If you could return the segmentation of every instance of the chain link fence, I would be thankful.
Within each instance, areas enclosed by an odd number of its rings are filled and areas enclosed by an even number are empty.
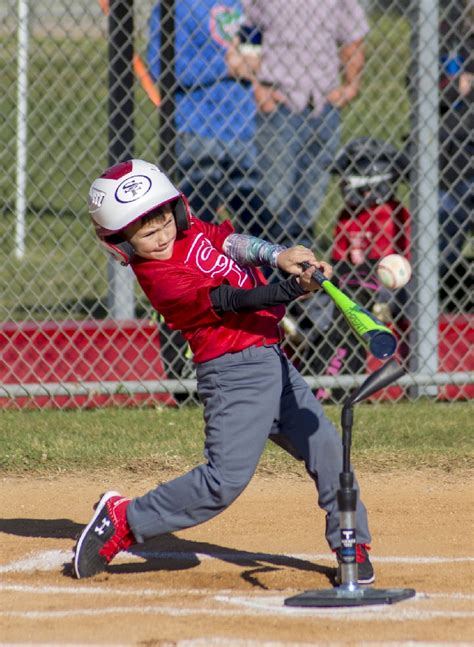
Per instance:
[[[283,143],[257,91],[284,92],[305,83],[299,75],[308,76],[327,93],[325,71],[335,64],[327,51],[301,58],[289,69],[284,68],[295,42],[272,42],[268,25],[251,24],[239,2],[147,1],[10,2],[0,3],[0,55],[3,83],[0,124],[2,213],[0,243],[2,251],[0,319],[0,399],[2,407],[81,406],[197,402],[192,357],[179,334],[171,332],[138,291],[130,271],[107,258],[96,242],[85,203],[90,184],[110,163],[133,157],[159,162],[188,196],[197,216],[216,221],[231,216],[236,230],[281,242],[310,244],[320,256],[334,263],[336,280],[346,293],[392,327],[399,339],[399,357],[410,368],[405,378],[381,396],[391,400],[429,395],[451,400],[474,397],[474,316],[472,307],[473,215],[473,0],[363,1],[368,30],[362,17],[353,34],[365,34],[365,61],[359,94],[340,109],[330,108],[331,119],[308,134],[295,128],[294,135],[308,145],[289,185],[265,186],[265,164],[283,162],[294,143],[292,136]],[[320,398],[334,402],[376,367],[323,294],[292,304],[284,321],[286,349]],[[410,257],[414,274],[406,289],[393,292],[382,289],[373,276],[378,258],[392,252]],[[297,4],[291,16],[274,14],[275,24],[294,19],[302,35],[311,17],[311,2]],[[283,88],[274,82],[275,67],[288,82]],[[237,71],[230,53],[245,63],[246,71]],[[279,56],[277,65],[268,55],[270,44]],[[319,175],[308,175],[315,160],[319,162]],[[318,113],[318,105],[293,108]],[[290,207],[283,214],[283,198]]]

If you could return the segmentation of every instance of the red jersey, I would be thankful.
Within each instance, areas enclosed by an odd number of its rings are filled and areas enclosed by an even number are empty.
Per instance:
[[[178,232],[171,259],[165,260],[152,260],[135,257],[131,264],[140,285],[152,305],[164,318],[171,330],[180,330],[188,342],[193,353],[193,360],[198,363],[210,360],[229,352],[237,352],[253,345],[277,343],[282,339],[278,324],[285,312],[284,306],[277,306],[251,313],[237,313],[227,312],[220,316],[214,311],[210,298],[210,290],[224,283],[239,288],[249,289],[266,284],[266,279],[257,268],[242,267],[225,255],[222,250],[224,241],[234,230],[229,221],[217,225],[205,222],[193,217],[189,229]]]
[[[332,252],[332,261],[345,260],[352,264],[356,257],[367,260],[377,260],[389,254],[398,253],[410,259],[410,213],[398,202],[394,200],[363,211],[354,216],[346,210],[342,210],[334,231],[334,242]]]

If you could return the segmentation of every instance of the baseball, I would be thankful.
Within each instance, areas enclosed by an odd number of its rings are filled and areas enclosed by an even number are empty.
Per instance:
[[[389,289],[395,289],[400,288],[406,285],[410,279],[412,274],[412,269],[408,260],[399,254],[390,254],[380,260],[376,267],[376,275],[382,284]]]

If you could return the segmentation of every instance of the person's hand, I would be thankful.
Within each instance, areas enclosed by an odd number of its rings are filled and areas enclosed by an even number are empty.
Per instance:
[[[328,102],[332,105],[337,108],[342,108],[352,101],[356,97],[358,93],[358,87],[354,84],[345,84],[333,89],[326,97]]]
[[[459,75],[459,92],[461,96],[466,97],[474,87],[474,76],[472,73],[464,72]]]
[[[327,101],[337,108],[342,108],[352,101],[358,95],[360,88],[360,81],[365,62],[364,43],[364,39],[360,38],[342,46],[339,53],[342,77],[345,82],[332,90],[327,96]]]
[[[309,249],[301,245],[297,245],[297,246],[286,249],[278,254],[277,261],[278,268],[285,272],[298,275],[303,272],[301,265],[304,261],[314,265],[318,264],[313,252]]]
[[[327,279],[331,279],[333,275],[333,269],[331,265],[324,261],[319,261],[312,265],[305,270],[299,275],[298,280],[302,288],[303,288],[307,291],[314,291],[320,288],[320,284],[313,278],[313,274],[315,269],[319,269],[324,275]]]
[[[255,99],[258,110],[264,113],[269,113],[275,110],[278,105],[285,102],[285,95],[280,91],[274,88],[270,85],[263,84],[257,81],[254,81],[253,86]]]
[[[234,38],[228,47],[225,57],[227,67],[230,76],[240,79],[245,79],[257,83],[256,78],[260,65],[260,54],[243,53],[240,47],[240,42],[238,38]]]

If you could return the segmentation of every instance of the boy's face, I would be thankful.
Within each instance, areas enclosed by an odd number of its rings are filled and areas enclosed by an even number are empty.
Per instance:
[[[144,258],[154,260],[166,260],[171,258],[177,233],[177,228],[171,205],[164,205],[157,213],[156,217],[144,223],[141,219],[124,230],[125,237],[133,246],[136,254]]]

